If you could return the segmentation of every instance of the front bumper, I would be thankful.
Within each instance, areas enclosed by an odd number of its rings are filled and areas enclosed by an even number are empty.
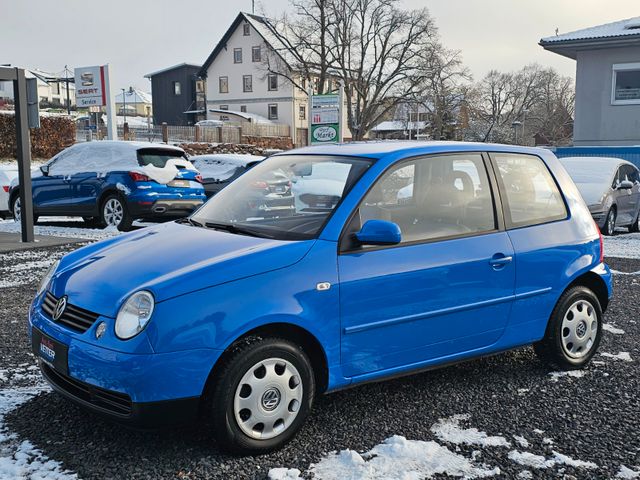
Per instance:
[[[29,332],[32,337],[34,328],[66,349],[66,368],[56,369],[41,356],[37,345],[33,344],[34,354],[41,359],[41,369],[44,377],[56,391],[78,404],[117,421],[146,428],[180,424],[193,420],[197,417],[199,403],[209,375],[222,352],[212,349],[199,349],[162,353],[130,353],[114,350],[111,343],[109,347],[96,345],[103,341],[108,344],[108,333],[100,340],[95,339],[95,326],[104,320],[111,330],[114,320],[99,316],[94,325],[83,333],[76,332],[47,318],[39,307],[31,307],[29,317]],[[141,343],[149,343],[144,332],[133,339]]]

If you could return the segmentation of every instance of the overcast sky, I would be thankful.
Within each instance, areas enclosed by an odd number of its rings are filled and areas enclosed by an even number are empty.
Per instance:
[[[251,11],[251,0],[111,0],[100,2],[73,0],[0,0],[0,9],[3,19],[0,31],[0,64],[8,63],[55,72],[62,71],[66,63],[70,68],[111,63],[115,88],[132,86],[150,91],[150,83],[143,75],[182,62],[202,64],[240,10]],[[573,76],[576,62],[542,50],[537,44],[541,37],[553,35],[557,27],[561,33],[640,15],[639,0],[402,0],[406,8],[428,8],[435,19],[445,45],[462,51],[464,61],[477,79],[491,69],[515,70],[532,61],[555,67],[564,74]],[[288,7],[289,0],[257,0],[257,9],[276,16]]]

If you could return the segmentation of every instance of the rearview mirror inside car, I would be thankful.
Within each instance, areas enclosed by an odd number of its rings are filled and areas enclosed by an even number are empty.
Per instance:
[[[402,237],[400,227],[396,224],[392,222],[384,220],[368,220],[362,227],[360,231],[355,234],[355,236],[359,243],[363,245],[392,245],[400,243]]]

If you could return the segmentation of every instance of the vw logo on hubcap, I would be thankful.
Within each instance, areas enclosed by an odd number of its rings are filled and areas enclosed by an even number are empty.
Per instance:
[[[265,410],[270,411],[274,410],[280,404],[281,395],[278,389],[274,388],[270,388],[266,390],[262,397],[262,406]]]
[[[67,304],[67,296],[62,296],[58,301],[55,307],[54,313],[53,316],[53,320],[56,321],[60,319],[64,312],[66,308]]]
[[[583,321],[579,323],[576,329],[576,332],[579,337],[583,337],[586,333],[587,327],[586,323]]]

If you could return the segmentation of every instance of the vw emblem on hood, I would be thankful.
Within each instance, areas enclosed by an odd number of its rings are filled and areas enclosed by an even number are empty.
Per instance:
[[[53,319],[54,321],[58,321],[60,319],[64,312],[66,308],[67,304],[67,296],[62,296],[58,301],[56,304],[53,315]]]

